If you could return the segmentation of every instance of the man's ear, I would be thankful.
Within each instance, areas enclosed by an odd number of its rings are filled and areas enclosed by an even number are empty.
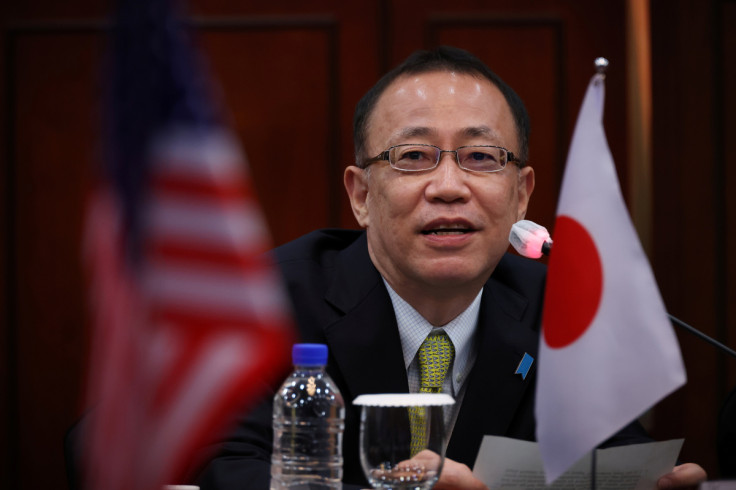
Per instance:
[[[367,205],[368,191],[369,193],[368,184],[369,172],[356,166],[351,165],[346,168],[344,174],[344,184],[350,200],[352,210],[359,225],[364,228],[368,228],[369,218]]]
[[[530,197],[535,187],[535,176],[533,168],[527,166],[519,169],[518,193],[517,221],[524,219],[527,209]]]

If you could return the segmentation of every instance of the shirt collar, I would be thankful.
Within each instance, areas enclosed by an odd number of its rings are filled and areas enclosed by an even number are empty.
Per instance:
[[[412,363],[424,339],[436,328],[443,329],[451,340],[455,349],[455,355],[452,380],[456,393],[464,381],[475,359],[474,336],[479,316],[482,289],[468,307],[454,319],[440,327],[434,327],[406,301],[397,294],[384,278],[385,284],[390,296],[396,316],[406,368]]]

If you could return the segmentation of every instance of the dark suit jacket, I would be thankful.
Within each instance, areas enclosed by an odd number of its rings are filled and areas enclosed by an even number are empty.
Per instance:
[[[329,349],[328,372],[339,387],[345,401],[346,413],[343,447],[344,459],[344,482],[367,486],[360,465],[358,452],[360,412],[351,402],[360,394],[408,392],[408,384],[397,324],[391,301],[380,275],[369,258],[365,232],[322,229],[276,249],[276,258],[285,278],[299,330],[300,341],[327,344]],[[526,379],[514,373],[525,352],[536,359],[546,268],[543,264],[506,253],[483,289],[477,332],[478,357],[466,382],[468,387],[445,455],[452,459],[473,466],[483,435],[490,434],[534,441],[535,432],[534,405],[534,387],[537,363],[533,363]],[[271,439],[271,410],[269,401],[255,409],[226,442],[218,458],[211,462],[200,482],[203,489],[268,488]],[[639,442],[647,438],[638,427],[628,427],[612,443]]]

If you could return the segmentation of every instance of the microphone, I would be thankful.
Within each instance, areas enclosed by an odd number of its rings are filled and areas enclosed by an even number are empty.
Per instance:
[[[546,228],[534,222],[527,220],[521,220],[514,224],[511,229],[509,237],[510,243],[519,254],[525,257],[535,259],[539,258],[543,255],[550,255],[553,242]],[[674,316],[668,313],[667,314],[671,322],[735,358],[736,358],[736,351],[710,337]]]
[[[521,220],[512,225],[509,237],[509,241],[519,254],[525,257],[537,259],[544,255],[549,255],[551,250],[552,240],[549,233],[546,228],[536,223],[529,220]]]

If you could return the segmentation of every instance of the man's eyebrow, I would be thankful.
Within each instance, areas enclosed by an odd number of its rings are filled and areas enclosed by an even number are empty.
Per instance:
[[[393,140],[400,141],[406,141],[416,137],[433,137],[439,134],[437,129],[423,126],[409,126],[401,129],[394,134]],[[480,126],[472,126],[463,128],[457,133],[464,138],[475,138],[482,137],[497,141],[500,139],[498,132],[485,125]]]
[[[499,135],[496,131],[492,129],[487,126],[476,126],[472,127],[467,127],[462,130],[462,134],[467,137],[487,137],[495,140],[499,140]]]
[[[437,130],[432,128],[420,126],[415,127],[413,126],[403,128],[395,134],[395,137],[400,140],[410,139],[414,137],[423,137],[432,136],[437,134]]]

